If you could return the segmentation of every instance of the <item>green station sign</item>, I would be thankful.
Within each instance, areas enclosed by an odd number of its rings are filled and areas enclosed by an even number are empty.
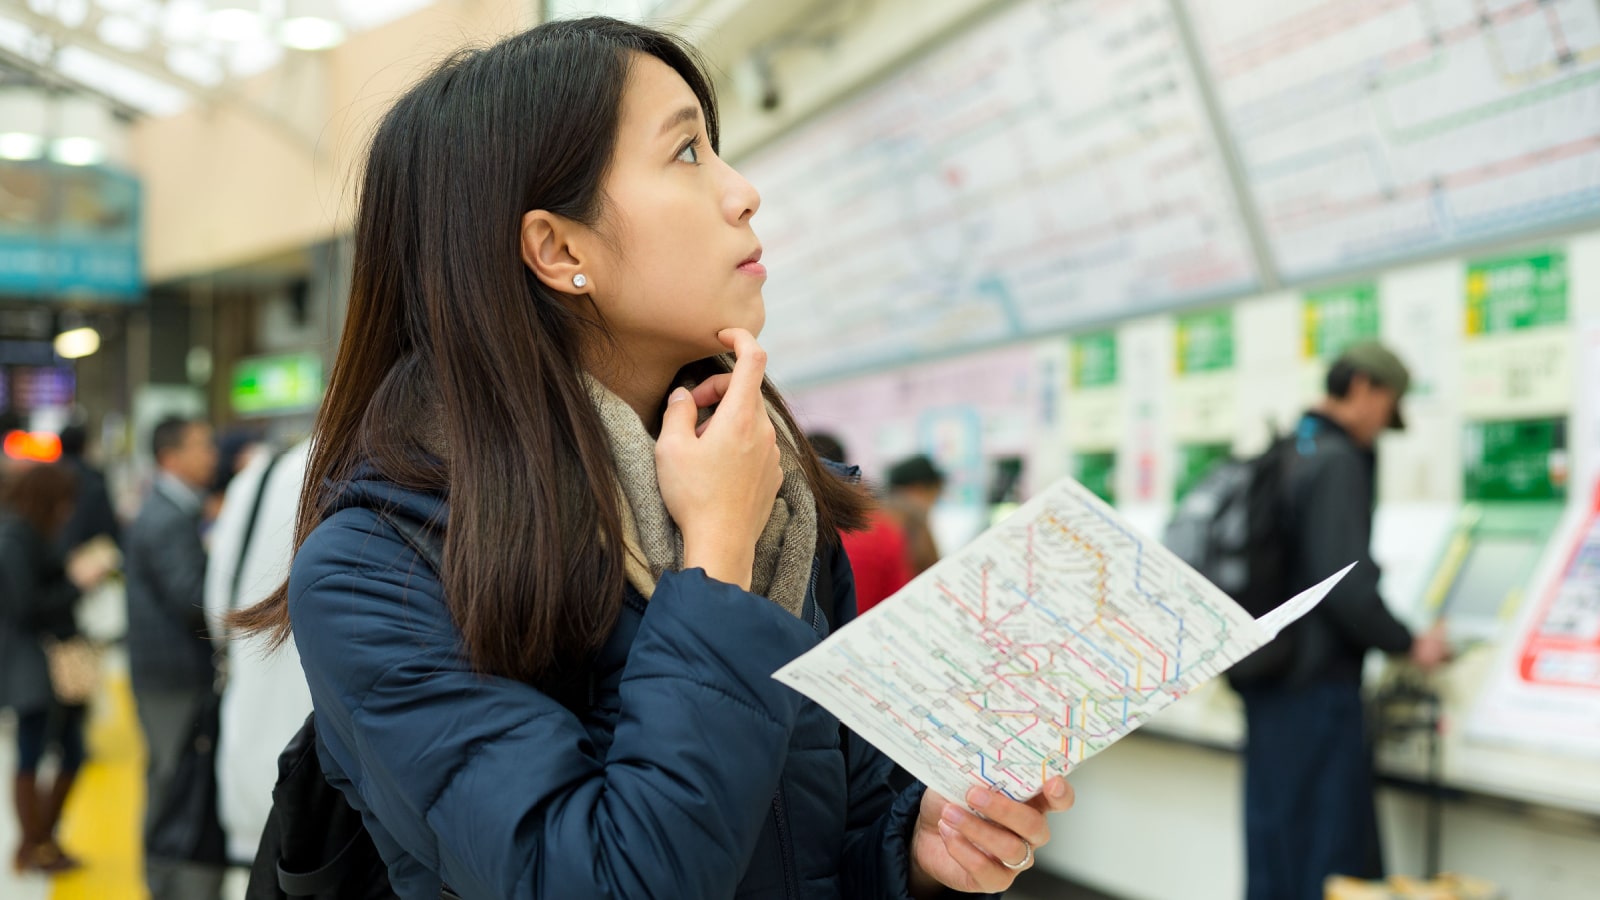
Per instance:
[[[1181,375],[1230,370],[1234,366],[1235,358],[1233,318],[1231,310],[1224,310],[1177,317],[1176,326],[1176,372]]]
[[[1471,336],[1517,331],[1566,323],[1568,316],[1568,280],[1566,255],[1561,250],[1475,261],[1469,263],[1466,284],[1466,307],[1465,330]]]
[[[1073,387],[1081,389],[1116,385],[1118,378],[1118,355],[1116,334],[1112,331],[1074,337],[1071,343],[1071,366]]]
[[[1379,338],[1380,318],[1377,288],[1374,283],[1367,282],[1307,293],[1302,303],[1302,350],[1304,359],[1331,360],[1351,344]]]
[[[1564,500],[1568,486],[1567,425],[1565,417],[1519,421],[1472,422],[1467,425],[1464,442],[1464,495],[1466,499],[1480,501],[1545,501]]]
[[[316,353],[295,353],[242,359],[234,367],[230,394],[231,404],[235,413],[245,416],[310,411],[317,407],[323,392],[322,360]]]

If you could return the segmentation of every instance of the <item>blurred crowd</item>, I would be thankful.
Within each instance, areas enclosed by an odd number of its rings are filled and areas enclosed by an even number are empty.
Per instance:
[[[15,714],[16,746],[12,796],[18,839],[12,861],[16,873],[66,874],[82,864],[57,837],[62,813],[87,754],[85,731],[89,705],[99,695],[110,652],[124,658],[148,757],[143,843],[146,878],[153,897],[216,900],[227,865],[249,865],[267,817],[278,752],[311,709],[293,651],[269,655],[229,644],[222,619],[228,611],[268,593],[285,577],[304,458],[304,445],[285,451],[244,430],[218,436],[204,420],[172,417],[157,423],[148,437],[153,464],[136,507],[117,514],[105,474],[94,464],[86,428],[71,424],[54,437],[33,435],[29,444],[10,443],[0,470],[0,704]],[[84,625],[85,610],[110,603],[118,609],[112,632]]]

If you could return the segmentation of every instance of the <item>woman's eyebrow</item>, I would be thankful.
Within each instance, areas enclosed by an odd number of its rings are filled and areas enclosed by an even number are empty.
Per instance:
[[[665,121],[658,135],[666,133],[675,127],[688,122],[697,122],[700,116],[700,110],[698,106],[685,106],[674,113]]]

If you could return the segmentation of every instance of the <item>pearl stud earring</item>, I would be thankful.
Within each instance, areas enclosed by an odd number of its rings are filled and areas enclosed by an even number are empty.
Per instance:
[[[580,273],[573,276],[572,280],[575,287],[582,288],[587,285],[588,281],[585,275]]]

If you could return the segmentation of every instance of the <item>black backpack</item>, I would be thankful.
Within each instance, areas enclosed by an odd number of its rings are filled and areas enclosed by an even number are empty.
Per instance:
[[[273,803],[249,878],[245,900],[289,900],[306,897],[315,900],[397,900],[385,865],[360,817],[341,792],[324,777],[316,751],[317,738],[313,713],[307,719],[279,757],[279,776],[272,793]],[[435,572],[443,572],[443,535],[432,525],[380,509],[378,517],[395,529]],[[815,598],[831,628],[835,623],[831,570],[831,544],[819,540],[818,553],[820,568]],[[447,886],[441,890],[441,900],[461,900]],[[586,684],[584,692],[592,698],[593,682]]]
[[[296,897],[317,900],[397,900],[388,872],[358,812],[351,807],[342,793],[325,779],[317,754],[314,714],[308,717],[278,759],[279,776],[272,793],[273,805],[251,870],[245,900],[289,900]],[[442,571],[443,536],[433,527],[381,510],[378,517],[393,527],[436,572]],[[447,887],[441,891],[441,898],[459,900]]]
[[[1167,528],[1163,541],[1170,549],[1238,603],[1250,616],[1259,618],[1291,598],[1292,517],[1289,513],[1288,476],[1298,453],[1293,439],[1274,437],[1266,452],[1251,459],[1231,459],[1218,464],[1183,498]],[[1229,678],[1235,687],[1274,680],[1286,673],[1294,655],[1293,627],[1230,669]]]

